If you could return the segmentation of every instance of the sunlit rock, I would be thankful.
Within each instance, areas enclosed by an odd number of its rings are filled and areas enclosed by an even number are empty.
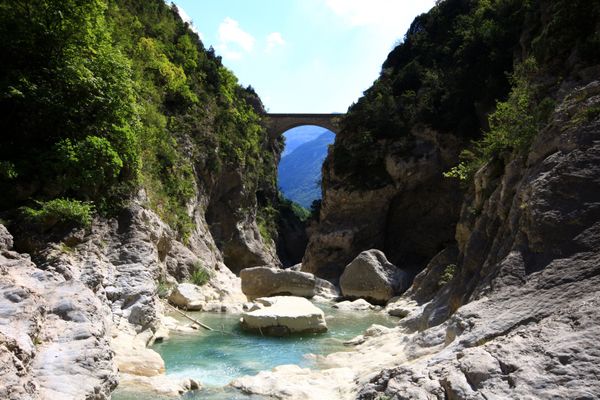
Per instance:
[[[303,298],[290,296],[276,296],[278,297],[261,298],[256,300],[257,303],[265,305],[264,307],[251,311],[242,314],[241,325],[243,329],[251,331],[259,332],[265,335],[276,336],[285,336],[294,333],[318,333],[327,331],[327,327],[323,311],[316,307],[309,301]]]

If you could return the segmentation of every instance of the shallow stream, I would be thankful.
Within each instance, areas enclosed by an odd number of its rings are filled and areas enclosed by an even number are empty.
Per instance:
[[[211,332],[203,330],[192,333],[173,333],[168,341],[154,345],[153,349],[160,353],[165,362],[167,375],[179,378],[192,378],[202,383],[205,389],[187,394],[184,399],[222,400],[227,399],[258,400],[262,397],[244,395],[226,387],[229,382],[244,375],[253,375],[262,370],[269,370],[279,365],[294,364],[304,367],[313,366],[313,359],[305,355],[310,354],[326,355],[333,352],[350,350],[342,343],[362,333],[371,325],[376,324],[392,327],[396,321],[387,315],[370,311],[341,311],[324,304],[316,304],[325,312],[329,332],[321,334],[297,335],[283,338],[267,337],[246,333],[239,329],[239,315],[192,312],[188,313],[193,317],[214,328],[225,332]],[[119,389],[113,395],[113,400],[162,400],[162,397],[152,397]]]

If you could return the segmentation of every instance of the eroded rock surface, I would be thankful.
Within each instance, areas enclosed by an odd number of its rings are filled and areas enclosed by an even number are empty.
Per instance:
[[[29,256],[10,250],[12,239],[3,226],[0,230],[0,357],[3,361],[0,397],[10,399],[108,399],[119,381],[119,373],[127,374],[126,385],[140,384],[145,391],[154,386],[153,393],[170,393],[174,396],[198,386],[185,379],[171,382],[164,374],[164,363],[160,355],[147,347],[156,338],[169,336],[163,323],[163,302],[158,298],[159,282],[176,282],[170,272],[182,278],[189,276],[190,269],[200,261],[209,268],[212,277],[202,290],[202,308],[217,311],[239,306],[245,298],[241,292],[239,280],[220,262],[220,255],[207,250],[214,247],[205,225],[200,225],[190,239],[189,249],[177,241],[172,230],[153,213],[136,202],[113,220],[95,220],[90,230],[73,232],[61,243],[50,242],[37,249],[37,265],[31,262]]]
[[[27,256],[10,250],[7,244],[0,254],[0,343],[1,373],[0,397],[4,399],[60,399],[108,398],[118,382],[108,334],[110,330],[108,311],[90,288],[78,281],[66,280],[58,274],[38,269]]]
[[[442,173],[456,164],[462,143],[455,136],[441,133],[420,127],[414,127],[406,141],[388,140],[378,141],[373,157],[381,157],[384,161],[383,182],[370,188],[360,187],[366,184],[373,186],[373,182],[360,182],[353,184],[351,178],[335,173],[332,152],[325,161],[323,171],[323,197],[319,224],[309,236],[309,242],[302,262],[304,271],[312,273],[321,278],[336,279],[342,274],[344,267],[363,251],[375,248],[383,250],[393,264],[401,265],[413,276],[417,274],[440,249],[453,242],[455,226],[459,218],[462,199],[462,191],[457,182],[443,178]],[[336,146],[343,146],[346,139],[342,133],[336,136]],[[382,176],[369,177],[372,181],[383,178]]]
[[[317,278],[312,274],[300,271],[301,264],[292,268],[280,269],[275,267],[263,266],[243,269],[240,273],[242,285],[242,290],[247,297],[251,300],[260,297],[264,297],[282,295],[288,295],[308,298],[312,298],[316,296],[316,299],[322,301],[329,301],[338,298],[340,294],[338,288],[330,282],[321,278]]]
[[[527,159],[513,157],[498,173],[498,165],[491,163],[478,173],[471,206],[480,210],[475,217],[465,204],[457,232],[459,251],[457,276],[416,312],[409,312],[403,325],[410,329],[419,329],[414,343],[425,343],[424,338],[434,332],[444,333],[444,349],[409,365],[402,365],[382,372],[361,390],[359,399],[373,399],[383,396],[394,399],[417,398],[445,399],[526,398],[596,398],[600,388],[597,378],[600,352],[594,338],[599,334],[600,234],[600,147],[596,139],[600,128],[598,117],[585,120],[575,118],[600,102],[600,82],[595,81],[570,93],[556,109],[548,125],[538,136]],[[423,280],[440,273],[434,264],[424,272]],[[428,297],[413,291],[408,296],[420,301]],[[457,311],[439,326],[453,310]]]

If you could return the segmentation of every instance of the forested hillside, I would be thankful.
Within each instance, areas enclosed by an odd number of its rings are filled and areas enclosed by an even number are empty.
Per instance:
[[[327,154],[328,147],[333,141],[335,136],[331,131],[323,130],[323,132],[316,138],[297,147],[290,153],[282,156],[278,168],[278,185],[283,195],[287,198],[299,204],[304,208],[309,209],[313,201],[321,199],[321,170],[323,162]]]
[[[6,311],[0,319],[0,356],[3,360],[0,399],[109,399],[117,384],[143,376],[152,387],[164,379],[165,363],[158,353],[146,347],[151,338],[164,332],[165,299],[180,287],[193,287],[204,310],[224,311],[236,307],[244,298],[235,272],[244,267],[280,263],[275,250],[287,247],[277,231],[279,202],[276,186],[276,165],[284,142],[279,138],[269,138],[262,121],[263,105],[252,87],[242,88],[212,49],[206,49],[200,39],[180,17],[177,8],[160,0],[0,0],[0,192],[0,308]],[[188,380],[172,383],[176,394],[196,387]],[[286,218],[293,228],[294,213]]]
[[[584,1],[510,0],[488,1],[464,0],[444,0],[427,13],[415,18],[403,41],[388,56],[383,64],[380,77],[351,108],[342,122],[341,134],[337,137],[333,162],[336,173],[352,180],[358,187],[378,188],[392,182],[385,169],[380,143],[386,139],[400,143],[396,152],[409,153],[416,141],[410,131],[424,127],[443,133],[449,133],[467,141],[481,137],[484,132],[498,132],[499,124],[508,123],[507,118],[519,119],[524,113],[529,117],[525,124],[542,124],[552,106],[551,93],[563,79],[586,66],[595,64],[600,57],[600,36],[597,25],[600,3]],[[487,157],[501,150],[514,148],[521,140],[514,137],[498,138],[498,147],[492,150],[494,140],[489,134],[479,151]],[[497,113],[488,121],[488,115],[497,109]]]
[[[300,126],[286,131],[283,135],[285,139],[285,147],[281,155],[283,157],[295,150],[299,146],[309,141],[316,139],[325,129],[317,126],[311,125],[307,125],[305,126]]]
[[[87,224],[92,214],[111,215],[143,188],[151,207],[186,239],[195,225],[189,209],[199,193],[207,196],[218,190],[220,176],[227,170],[238,171],[244,190],[242,194],[249,206],[260,202],[259,221],[267,235],[274,235],[274,215],[269,206],[276,198],[275,181],[276,177],[275,162],[282,143],[269,141],[261,121],[262,103],[251,87],[242,88],[212,49],[206,49],[198,37],[179,16],[175,6],[169,6],[160,0],[142,1],[126,0],[0,1],[0,50],[3,55],[0,73],[0,188],[4,194],[0,200],[1,210],[20,209],[19,216],[46,229],[60,220]]]

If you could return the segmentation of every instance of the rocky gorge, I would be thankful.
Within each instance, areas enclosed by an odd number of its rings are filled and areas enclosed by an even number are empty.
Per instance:
[[[137,187],[116,210],[95,213],[88,226],[50,217],[37,224],[24,217],[29,195],[43,199],[60,192],[60,184],[46,177],[27,182],[27,167],[9,175],[8,148],[18,142],[2,140],[0,150],[1,182],[9,194],[0,204],[0,399],[109,399],[116,388],[129,388],[143,398],[177,398],[196,394],[205,383],[193,376],[171,375],[155,343],[168,343],[174,335],[202,336],[201,312],[236,315],[252,340],[273,336],[307,340],[332,329],[331,307],[354,315],[394,316],[393,326],[374,325],[343,343],[346,351],[310,355],[309,365],[283,365],[233,379],[226,387],[238,394],[273,399],[599,399],[600,329],[600,61],[594,50],[600,30],[600,8],[582,1],[492,2],[445,0],[415,20],[405,38],[388,56],[379,79],[340,121],[340,129],[323,167],[323,203],[308,231],[309,241],[300,265],[282,269],[286,225],[298,230],[298,221],[286,221],[273,178],[282,144],[266,134],[260,101],[253,91],[230,84],[219,63],[199,42],[196,67],[170,55],[192,79],[198,67],[216,86],[188,86],[206,102],[202,113],[184,88],[166,95],[159,108],[172,119],[167,129],[176,139],[177,158],[161,147],[158,158],[171,157],[162,173],[190,178],[188,188],[169,180],[162,186],[143,170]],[[146,21],[162,18],[177,27],[176,49],[184,48],[189,29],[174,10],[161,3],[143,12],[123,1],[118,5]],[[246,122],[234,120],[242,141],[231,145],[219,124],[233,108]],[[169,210],[158,186],[178,200]],[[66,196],[76,190],[98,193],[79,183],[61,193]],[[81,199],[99,206],[107,199],[90,195]],[[238,332],[221,339],[235,348]],[[149,109],[140,121],[161,120]],[[191,105],[171,104],[185,95]],[[194,111],[204,119],[189,121]]]

